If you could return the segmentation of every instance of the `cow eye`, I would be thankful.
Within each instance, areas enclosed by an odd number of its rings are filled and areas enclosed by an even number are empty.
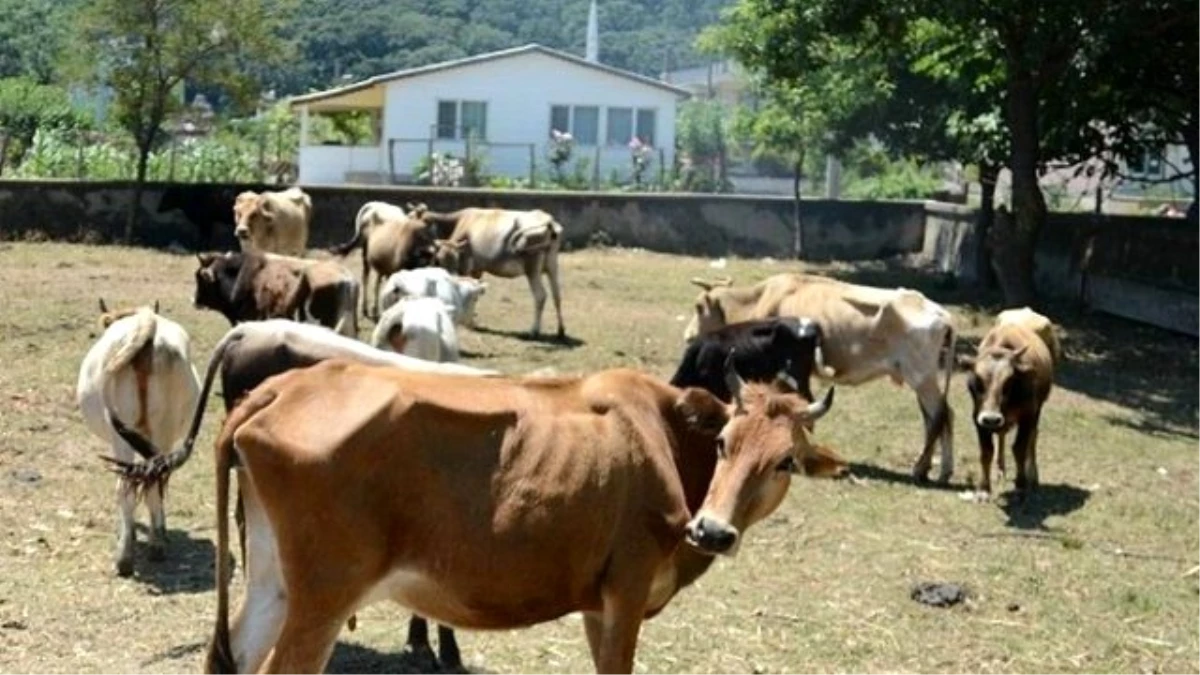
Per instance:
[[[726,445],[724,437],[716,437],[716,452],[718,457],[722,459],[726,459]]]
[[[776,467],[776,471],[790,473],[795,472],[797,466],[795,458],[788,454]]]

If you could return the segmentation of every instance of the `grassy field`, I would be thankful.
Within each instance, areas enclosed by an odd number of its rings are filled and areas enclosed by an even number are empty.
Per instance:
[[[906,477],[921,441],[920,417],[913,394],[884,382],[840,390],[834,410],[818,425],[818,437],[853,461],[856,480],[797,479],[779,512],[750,532],[738,558],[721,562],[643,628],[637,662],[639,671],[706,672],[848,671],[1097,672],[1197,672],[1198,658],[1197,342],[1117,320],[1066,309],[1055,313],[1068,357],[1043,417],[1039,451],[1042,492],[1019,506],[1002,494],[992,503],[969,503],[958,496],[978,475],[978,457],[962,375],[952,380],[957,469],[952,490],[914,486]],[[97,335],[97,297],[113,306],[161,301],[163,313],[189,329],[198,367],[227,327],[222,317],[191,307],[193,257],[133,249],[55,244],[0,243],[0,535],[0,672],[196,672],[216,609],[213,585],[214,494],[211,457],[203,450],[173,479],[168,497],[169,560],[150,564],[140,546],[133,579],[116,579],[110,561],[115,541],[114,484],[96,457],[108,449],[84,429],[73,398],[81,358]],[[682,349],[681,334],[695,292],[686,279],[713,272],[706,260],[623,250],[571,252],[562,261],[569,346],[518,339],[530,323],[531,303],[524,280],[493,280],[478,312],[483,331],[461,333],[468,362],[518,372],[549,366],[576,373],[622,364],[669,376]],[[459,634],[468,667],[487,672],[591,671],[579,618],[572,617],[521,631]],[[400,652],[407,614],[386,603],[360,613],[357,632],[343,634],[330,671],[406,672],[415,666]],[[997,306],[982,298],[879,264],[820,268],[862,282],[920,288],[952,308],[969,343],[978,340]],[[968,602],[949,609],[928,608],[909,599],[912,584],[923,581],[958,581],[971,591]],[[745,283],[797,267],[795,263],[734,260],[722,271]],[[214,396],[199,446],[209,448],[221,416]]]

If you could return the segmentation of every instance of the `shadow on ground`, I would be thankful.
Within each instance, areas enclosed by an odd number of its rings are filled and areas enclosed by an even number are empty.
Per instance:
[[[161,595],[204,592],[214,589],[214,547],[210,539],[194,539],[187,531],[168,529],[165,549],[166,559],[158,562],[149,560],[149,549],[146,543],[147,535],[145,528],[139,523],[138,539],[134,555],[134,580],[152,588],[152,593]]]
[[[1042,484],[1031,494],[1024,496],[1014,491],[1005,492],[1001,507],[1008,517],[1007,526],[1025,530],[1046,530],[1045,520],[1049,517],[1067,515],[1083,507],[1091,493],[1081,488],[1064,484]]]
[[[535,336],[526,331],[516,331],[481,327],[477,326],[473,330],[481,334],[512,338],[526,342],[539,343],[553,349],[573,349],[587,344],[584,340],[571,336],[559,337],[551,333],[545,333]]]
[[[471,673],[488,673],[493,672],[465,663],[466,671],[447,670],[441,669],[440,665],[423,657],[419,657],[407,651],[383,652],[358,644],[339,641],[335,648],[327,667],[327,672],[336,673],[454,673],[462,672]]]
[[[902,472],[880,466],[855,462],[849,462],[850,475],[862,479],[894,484],[914,486],[920,488],[944,491],[960,491],[969,489],[973,486],[962,483],[949,482],[944,484],[931,480],[922,482],[916,481],[909,472]],[[936,468],[931,474],[936,480]]]
[[[1110,414],[1108,422],[1146,433],[1199,438],[1200,383],[1197,339],[1084,308],[1078,302],[1051,300],[1037,307],[1057,325],[1065,360],[1056,370],[1056,386],[1130,409],[1133,419]],[[903,287],[917,290],[937,302],[993,316],[1006,307],[999,293],[961,286],[944,274],[906,267],[900,259],[859,263],[828,271],[829,275],[849,282],[882,287]],[[958,353],[974,353],[978,337],[960,339]],[[987,328],[986,324],[978,327],[981,334]]]

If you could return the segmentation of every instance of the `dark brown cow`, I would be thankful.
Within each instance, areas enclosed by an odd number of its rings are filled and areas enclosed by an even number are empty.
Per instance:
[[[971,369],[967,384],[974,403],[973,418],[979,439],[982,476],[981,490],[991,493],[991,464],[995,451],[994,436],[999,438],[999,469],[1004,474],[1005,435],[1014,425],[1018,428],[1012,449],[1017,468],[1015,486],[1020,491],[1036,488],[1038,481],[1037,456],[1036,450],[1041,410],[1052,389],[1054,373],[1054,359],[1052,348],[1037,332],[1051,326],[1047,318],[1026,309],[1019,313],[1002,313],[997,322],[981,341],[975,356],[961,358],[960,364]]]
[[[316,261],[253,252],[199,253],[198,258],[200,265],[195,274],[195,306],[217,310],[234,325],[243,321],[283,318],[306,320],[309,314],[321,324],[349,337],[357,336],[357,319],[354,311],[360,286],[350,272],[332,261]]]
[[[442,623],[475,630],[523,627],[582,611],[594,662],[600,672],[631,672],[640,626],[708,568],[716,554],[733,554],[745,529],[772,513],[784,498],[801,449],[808,444],[805,424],[829,410],[833,390],[818,404],[731,376],[732,405],[724,405],[704,389],[679,390],[646,373],[617,369],[579,378],[474,378],[414,373],[333,360],[275,377],[254,390],[230,415],[217,442],[218,617],[207,665],[210,671],[318,672],[325,666],[342,625],[362,605],[389,598]],[[228,618],[229,470],[236,465],[245,499],[249,575],[246,600],[231,632]]]

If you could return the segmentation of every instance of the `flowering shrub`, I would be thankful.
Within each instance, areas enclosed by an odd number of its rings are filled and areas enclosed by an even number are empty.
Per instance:
[[[450,187],[462,186],[465,173],[464,161],[448,153],[439,153],[435,152],[418,163],[417,172],[417,178],[422,183],[435,186]]]
[[[554,167],[556,175],[561,182],[563,176],[562,167],[570,160],[573,149],[573,138],[571,134],[553,129],[551,131],[551,141],[548,151],[548,159]]]
[[[644,173],[649,166],[653,153],[653,147],[645,143],[639,138],[635,136],[630,142],[629,146],[633,168],[633,177],[635,185],[641,186]]]

